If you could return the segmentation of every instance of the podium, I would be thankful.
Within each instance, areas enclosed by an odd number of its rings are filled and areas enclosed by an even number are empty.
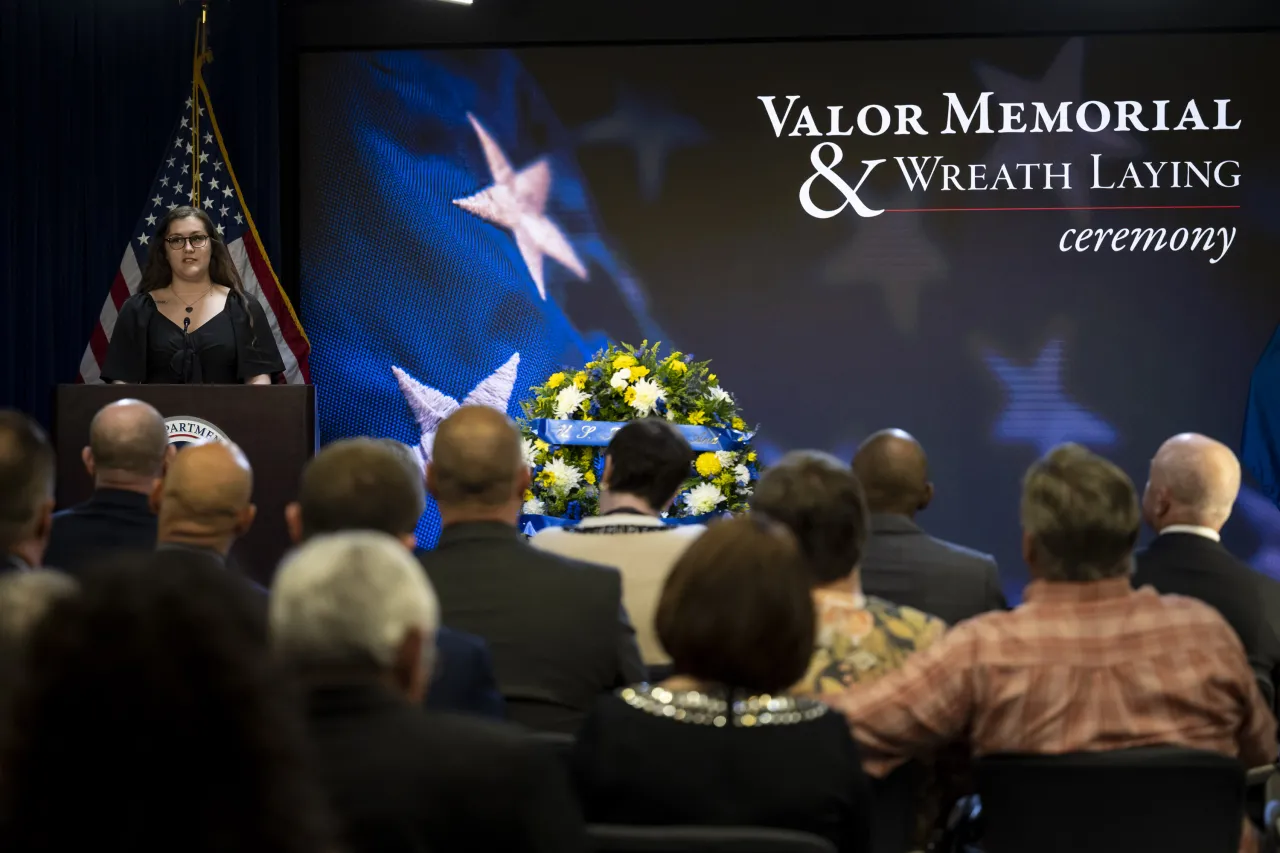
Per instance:
[[[81,460],[81,449],[88,444],[89,426],[94,415],[105,405],[127,397],[152,404],[165,418],[171,444],[181,445],[205,439],[230,439],[242,449],[253,467],[253,499],[258,512],[251,530],[235,544],[232,553],[235,562],[262,585],[268,585],[278,562],[291,545],[284,519],[285,506],[296,497],[302,468],[317,450],[314,385],[228,385],[66,384],[57,388],[54,430],[57,459],[57,495],[60,509],[87,500],[94,486]]]

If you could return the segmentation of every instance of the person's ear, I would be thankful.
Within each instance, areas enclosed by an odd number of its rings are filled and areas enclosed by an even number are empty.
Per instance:
[[[284,511],[286,526],[292,543],[296,545],[301,544],[303,540],[303,519],[301,507],[298,501],[288,503]]]
[[[149,498],[149,506],[153,514],[159,516],[163,500],[164,490],[164,479],[157,479],[152,488]]]
[[[177,446],[173,444],[168,444],[164,453],[160,476],[161,477],[165,476],[175,457],[177,452]]]
[[[425,480],[427,493],[433,497],[438,499],[437,477],[436,476],[434,462],[428,462],[425,471]]]
[[[532,486],[532,479],[531,468],[520,466],[515,483],[515,495],[523,502],[525,493]]]
[[[250,503],[239,513],[234,530],[234,534],[238,537],[242,536],[250,530],[256,517],[256,505]]]
[[[395,685],[412,704],[420,705],[426,694],[430,677],[427,665],[427,658],[424,632],[419,628],[413,627],[406,630],[405,634],[395,651],[392,664],[392,675]]]
[[[611,455],[606,454],[604,466],[599,484],[602,489],[607,487],[612,480],[613,470],[613,460]]]
[[[918,512],[927,509],[934,497],[935,491],[933,482],[926,482],[924,492],[921,500],[917,508]]]
[[[95,475],[95,465],[92,451],[89,446],[82,447],[81,456],[82,462],[88,474],[92,479]]]
[[[47,543],[52,531],[52,519],[56,501],[54,498],[49,498],[40,505],[37,512],[37,521],[35,531],[35,538],[43,543]]]
[[[415,533],[410,532],[402,535],[399,539],[405,547],[412,552],[417,551],[417,541]]]

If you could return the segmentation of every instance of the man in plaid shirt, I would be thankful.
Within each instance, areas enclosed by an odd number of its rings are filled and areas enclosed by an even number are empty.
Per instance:
[[[1168,745],[1208,750],[1239,758],[1249,767],[1276,761],[1276,723],[1262,697],[1238,636],[1214,609],[1196,600],[1131,587],[1132,554],[1141,521],[1134,484],[1118,467],[1078,445],[1061,445],[1033,464],[1024,478],[1021,512],[1024,557],[1033,579],[1024,592],[1024,603],[1012,611],[987,613],[959,624],[928,649],[910,657],[899,670],[870,685],[856,685],[827,701],[846,714],[870,774],[883,777],[902,762],[953,741],[968,741],[975,756],[1003,752],[1051,754]]]

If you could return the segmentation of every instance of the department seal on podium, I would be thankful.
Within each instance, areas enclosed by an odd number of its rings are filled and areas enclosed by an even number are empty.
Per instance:
[[[169,444],[176,445],[180,448],[189,444],[213,440],[221,442],[230,442],[229,437],[214,424],[202,419],[188,416],[178,416],[165,419],[165,426]]]

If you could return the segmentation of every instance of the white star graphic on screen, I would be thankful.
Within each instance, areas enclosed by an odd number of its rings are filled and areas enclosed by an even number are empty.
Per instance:
[[[587,270],[562,232],[544,213],[552,178],[551,169],[546,159],[540,159],[519,171],[515,171],[500,147],[473,115],[467,115],[478,137],[493,180],[491,185],[468,197],[452,200],[455,204],[487,221],[510,230],[523,259],[542,299],[546,299],[543,265],[544,256],[550,256],[571,270],[581,279],[587,279]]]
[[[219,189],[219,181],[214,177],[209,178],[209,184],[212,189]]]
[[[882,292],[886,308],[896,329],[903,334],[914,334],[918,325],[920,296],[923,286],[946,277],[948,268],[945,258],[924,232],[922,217],[927,214],[911,213],[885,213],[872,218],[855,218],[855,232],[849,243],[829,257],[822,271],[823,282],[830,284],[871,284]],[[888,207],[901,208],[914,206],[908,194],[895,199]]]
[[[211,144],[213,141],[213,137],[211,133],[206,132],[205,137],[204,135],[204,140],[206,144]]]
[[[219,206],[219,212],[220,216],[224,217],[228,215],[228,209],[225,205]]]
[[[484,405],[506,413],[517,376],[520,359],[519,353],[514,353],[509,360],[476,386],[461,403],[438,390],[422,383],[397,366],[392,365],[392,371],[421,431],[421,443],[413,448],[423,464],[430,461],[436,431],[442,421],[463,405]]]
[[[148,225],[154,226],[157,220],[157,218],[154,214],[146,216],[146,220]]]
[[[221,170],[223,163],[219,160],[214,162],[214,168],[215,172]]]
[[[630,146],[635,152],[640,187],[645,198],[653,201],[660,193],[665,162],[670,153],[678,148],[696,145],[706,141],[707,135],[697,121],[667,109],[661,102],[624,89],[619,92],[616,105],[611,113],[589,123],[579,130],[579,138],[588,143],[610,143]]]
[[[1041,79],[1027,80],[992,66],[980,64],[975,69],[985,89],[994,93],[990,100],[993,130],[1000,123],[998,102],[1026,103],[1029,108],[1023,114],[1029,132],[1018,134],[1003,134],[987,157],[988,175],[1001,164],[1008,164],[1015,186],[1023,186],[1025,179],[1020,170],[1015,172],[1011,167],[1018,163],[1049,163],[1058,164],[1071,162],[1071,189],[1063,189],[1061,179],[1054,178],[1055,191],[1064,205],[1071,207],[1084,207],[1090,204],[1091,155],[1097,153],[1104,157],[1139,154],[1141,146],[1130,133],[1104,129],[1095,133],[1079,130],[1074,121],[1074,107],[1090,98],[1083,94],[1083,65],[1085,41],[1075,37],[1065,44]],[[1072,133],[1051,132],[1031,133],[1035,116],[1029,105],[1040,101],[1050,108],[1060,103],[1068,103]],[[1042,188],[1046,185],[1042,170],[1032,176],[1032,187]],[[1077,222],[1089,222],[1089,210],[1070,211]]]
[[[138,237],[140,244],[145,245],[149,244],[149,239],[148,235],[143,234]]]
[[[223,188],[224,196],[229,198],[233,195],[233,191],[232,186],[228,185]]]
[[[1002,444],[1030,444],[1043,454],[1058,444],[1071,441],[1094,447],[1114,445],[1117,437],[1115,430],[1103,420],[1069,398],[1063,386],[1062,375],[1065,358],[1065,342],[1057,337],[1048,341],[1031,365],[1019,366],[988,347],[983,353],[983,358],[992,373],[1004,388],[1006,399],[1005,407],[993,428],[994,438]]]
[[[238,213],[237,213],[234,218],[235,218],[237,224],[243,224],[243,217]]]

